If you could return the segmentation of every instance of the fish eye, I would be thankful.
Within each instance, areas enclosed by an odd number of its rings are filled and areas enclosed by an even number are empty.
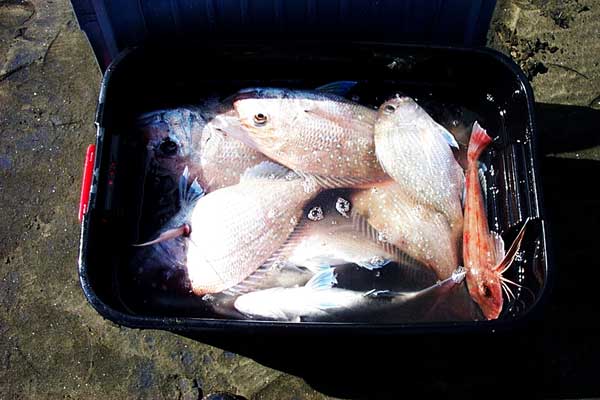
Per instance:
[[[395,106],[391,104],[387,104],[384,108],[384,112],[388,113],[386,114],[391,114],[395,112],[396,108]]]
[[[263,125],[267,122],[268,118],[266,114],[260,113],[258,113],[254,115],[254,121],[255,125]]]
[[[486,285],[484,284],[483,286],[482,284],[483,294],[486,298],[490,298],[492,295],[491,289]]]
[[[159,149],[162,154],[169,156],[175,155],[177,151],[178,147],[176,143],[169,138],[165,138],[159,146]]]

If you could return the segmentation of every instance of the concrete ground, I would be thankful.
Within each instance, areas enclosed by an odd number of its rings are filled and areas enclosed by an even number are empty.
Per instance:
[[[122,328],[101,318],[88,304],[79,286],[76,267],[80,229],[77,218],[81,169],[85,147],[95,139],[93,120],[101,75],[89,46],[66,0],[0,0],[0,241],[0,399],[111,398],[196,399],[215,390],[228,390],[253,399],[322,399],[331,396],[352,397],[352,382],[342,383],[346,391],[330,387],[321,394],[300,377],[272,369],[249,358],[170,333]],[[584,376],[591,370],[598,371],[598,346],[583,325],[567,323],[575,315],[584,318],[597,311],[593,280],[600,263],[591,254],[596,245],[600,205],[589,184],[598,180],[600,169],[600,51],[600,0],[506,0],[499,1],[489,36],[489,45],[512,56],[530,76],[536,97],[546,204],[552,227],[555,263],[561,268],[555,296],[566,296],[579,283],[578,302],[552,302],[548,311],[567,319],[548,322],[547,329],[558,335],[555,344],[560,353],[547,364],[556,366],[545,374],[554,395],[565,393],[576,396],[600,394],[600,384],[594,388]],[[450,383],[439,382],[435,388],[443,391]],[[382,367],[357,364],[356,369]],[[385,383],[373,381],[374,388]]]

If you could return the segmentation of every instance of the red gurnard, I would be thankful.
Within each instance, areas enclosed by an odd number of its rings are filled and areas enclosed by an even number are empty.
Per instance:
[[[464,216],[463,247],[463,259],[467,272],[467,284],[471,297],[480,307],[485,317],[490,320],[498,318],[503,306],[502,288],[506,289],[507,295],[511,292],[507,285],[510,281],[501,276],[511,265],[516,255],[525,232],[526,223],[522,228],[509,250],[505,253],[503,240],[499,234],[489,229],[479,175],[478,160],[482,153],[492,140],[476,121],[472,130],[467,154],[466,193]]]

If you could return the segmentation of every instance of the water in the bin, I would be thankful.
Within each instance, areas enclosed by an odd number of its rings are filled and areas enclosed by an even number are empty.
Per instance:
[[[152,165],[159,166],[152,172],[179,182],[178,199],[173,202],[181,210],[158,230],[140,233],[151,245],[134,249],[130,266],[139,287],[161,288],[158,303],[185,304],[187,316],[195,304],[201,317],[210,309],[213,316],[298,321],[358,321],[385,322],[472,320],[482,319],[481,311],[467,289],[462,257],[462,241],[457,239],[456,226],[461,227],[458,237],[462,238],[463,181],[453,179],[463,173],[459,165],[466,166],[466,147],[474,115],[464,108],[448,109],[426,102],[420,102],[448,131],[435,124],[435,129],[415,138],[422,141],[422,153],[401,147],[376,149],[377,111],[372,100],[353,105],[358,112],[339,115],[335,106],[319,103],[319,113],[291,111],[285,130],[277,129],[261,135],[262,127],[287,115],[273,116],[282,108],[255,109],[260,102],[242,110],[237,124],[232,124],[236,115],[235,96],[228,96],[221,104],[214,98],[199,106],[147,113],[138,122],[146,138]],[[364,160],[383,151],[396,152],[396,158],[411,156],[413,161],[382,168],[391,176],[383,175],[373,163],[361,165]],[[362,100],[354,95],[349,100],[329,92],[301,91],[287,97],[296,102],[303,92],[309,104],[337,101],[350,104]],[[239,91],[237,101],[256,100],[256,88]],[[370,134],[365,135],[365,124],[352,125],[368,114],[374,114]],[[193,178],[199,180],[205,196],[189,196]],[[408,180],[404,176],[422,173],[433,176],[432,182]],[[342,153],[353,131],[364,137]],[[233,156],[218,152],[224,144],[236,150]],[[343,164],[325,162],[332,155],[334,161],[342,157]],[[364,169],[371,171],[377,177],[370,182]],[[224,174],[231,180],[213,184]],[[305,134],[312,135],[308,142],[301,142]],[[257,100],[273,101],[272,91],[266,98]],[[394,94],[391,98],[393,102],[404,97]],[[432,140],[442,152],[433,151]],[[214,152],[204,150],[216,143]],[[399,126],[397,135],[401,135],[405,126]],[[458,215],[452,207],[461,206]],[[382,107],[379,114],[390,114]],[[359,179],[351,179],[354,170]],[[319,129],[329,130],[319,136]],[[432,119],[423,111],[423,118]],[[174,227],[173,220],[182,222]]]

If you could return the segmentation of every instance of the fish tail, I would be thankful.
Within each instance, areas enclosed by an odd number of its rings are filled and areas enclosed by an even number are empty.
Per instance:
[[[467,153],[468,161],[472,163],[479,159],[480,156],[487,146],[491,143],[492,139],[482,127],[476,121],[473,126]]]

